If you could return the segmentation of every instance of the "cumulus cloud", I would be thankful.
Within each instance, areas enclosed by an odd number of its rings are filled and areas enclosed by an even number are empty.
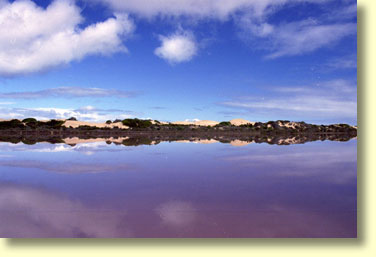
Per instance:
[[[101,2],[116,11],[125,11],[139,16],[148,18],[159,17],[171,17],[178,18],[187,17],[200,20],[209,19],[218,20],[222,21],[232,19],[246,34],[251,35],[252,40],[258,39],[257,48],[265,48],[269,53],[265,56],[271,59],[286,56],[300,55],[314,51],[320,48],[331,46],[345,37],[356,33],[356,24],[353,20],[356,15],[356,4],[354,1],[343,3],[343,7],[335,9],[335,12],[327,11],[319,15],[318,21],[309,19],[305,20],[297,20],[293,22],[285,20],[271,22],[270,17],[277,12],[284,6],[288,5],[292,6],[297,4],[308,3],[324,6],[329,0],[264,0],[260,1],[248,0],[183,0],[179,1],[169,0],[131,0],[127,1],[115,0],[97,0],[97,2]],[[157,55],[170,61],[179,62],[180,57],[176,57],[176,51],[170,50],[175,43],[167,38],[161,38],[171,43],[171,47],[159,47]],[[188,60],[191,58],[187,57],[182,60]]]
[[[99,54],[102,55],[108,55],[117,52],[127,52],[127,48],[123,44],[122,39],[131,33],[134,26],[127,14],[115,14],[115,18],[110,18],[104,21],[89,25],[83,28],[80,27],[84,20],[79,9],[72,0],[55,0],[45,9],[36,5],[33,1],[27,0],[22,1],[18,0],[11,3],[6,1],[0,8],[0,75],[10,76],[15,75],[42,71],[52,67],[80,60],[86,56]]]
[[[239,25],[255,37],[261,39],[260,45],[268,48],[267,58],[295,55],[311,52],[322,47],[330,46],[348,35],[355,34],[357,24],[346,21],[343,17],[356,17],[356,4],[351,4],[337,12],[342,14],[325,17],[326,23],[311,23],[304,21],[289,23],[273,24],[268,21],[269,17],[284,5],[305,2],[319,4],[330,0],[265,0],[261,1],[247,0],[183,0],[179,1],[171,0],[130,0],[126,1],[116,0],[95,0],[110,7],[115,12],[115,17],[82,27],[84,19],[73,0],[55,0],[46,8],[40,7],[30,0],[9,2],[5,0],[0,0],[0,75],[10,76],[41,71],[57,66],[80,60],[89,55],[108,55],[117,52],[128,52],[122,40],[133,31],[134,25],[125,12],[140,17],[146,18],[172,16],[178,18],[186,16],[202,19],[211,19],[222,20],[235,19],[235,23]],[[155,50],[155,54],[171,63],[177,63],[191,60],[197,53],[197,43],[192,33],[176,33],[169,36],[160,36],[162,45]]]
[[[30,99],[52,97],[65,97],[69,98],[82,97],[115,97],[126,98],[131,97],[137,94],[134,92],[130,92],[119,90],[112,89],[94,88],[72,87],[57,87],[59,88],[54,88],[36,91],[8,92],[10,93],[0,93],[0,98],[23,99]]]
[[[171,63],[176,63],[185,62],[191,60],[197,53],[198,49],[196,41],[192,33],[186,31],[184,32],[177,32],[169,36],[160,36],[159,38],[161,42],[161,46],[155,49],[154,53],[159,57]]]

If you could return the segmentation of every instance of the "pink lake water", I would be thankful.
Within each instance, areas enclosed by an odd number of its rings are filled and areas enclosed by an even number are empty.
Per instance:
[[[357,140],[353,139],[347,142],[319,141],[293,145],[250,144],[242,146],[218,143],[209,144],[166,142],[155,145],[125,146],[99,142],[74,145],[39,143],[33,145],[0,143],[0,237],[180,237],[357,237]]]

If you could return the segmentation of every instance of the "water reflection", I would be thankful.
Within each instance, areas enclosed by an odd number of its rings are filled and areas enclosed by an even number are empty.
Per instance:
[[[0,136],[0,142],[9,142],[15,144],[22,143],[28,145],[32,145],[43,142],[47,143],[56,144],[63,143],[74,147],[78,144],[97,143],[104,142],[107,144],[112,144],[128,146],[149,145],[156,145],[162,142],[195,143],[206,144],[219,143],[227,143],[236,146],[242,146],[253,143],[264,143],[280,145],[303,144],[307,142],[328,140],[333,141],[342,141],[344,142],[356,137],[356,134],[339,133],[305,134],[289,134],[267,135],[251,135],[248,133],[215,133],[211,132],[206,134],[201,132],[201,133],[192,134],[182,133],[174,133],[168,134],[164,133],[160,134],[156,133],[130,133],[125,136],[109,136],[105,137],[87,135],[71,137],[68,136],[62,137],[43,135],[22,136],[17,134],[13,136]]]
[[[126,220],[126,211],[121,211],[93,209],[76,200],[73,200],[53,192],[38,188],[18,185],[0,183],[0,236],[3,237],[128,237],[133,234],[128,230],[124,224]]]
[[[181,139],[177,141],[163,141],[135,138],[127,142],[128,146],[122,143],[130,138],[113,138],[111,142],[107,140],[88,139],[84,142],[76,142],[52,144],[43,142],[32,145],[5,143],[0,143],[0,237],[7,237],[356,237],[356,139],[344,142],[330,141],[318,141],[305,144],[278,145],[250,143],[242,139],[215,139]]]
[[[197,217],[197,211],[190,202],[176,201],[171,201],[162,204],[156,208],[156,211],[163,223],[170,227],[179,229],[188,226],[192,226],[194,222]]]
[[[18,160],[17,162],[11,161],[4,161],[0,160],[0,166],[11,168],[20,168],[32,170],[35,169],[39,169],[52,172],[63,173],[89,173],[112,172],[116,172],[128,170],[135,170],[130,165],[118,163],[112,165],[108,164],[98,163],[84,163],[66,162],[62,163],[58,161],[54,162],[49,161],[45,162],[46,161],[24,160]]]

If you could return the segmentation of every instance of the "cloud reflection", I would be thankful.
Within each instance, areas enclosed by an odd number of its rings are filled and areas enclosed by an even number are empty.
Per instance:
[[[274,172],[276,176],[314,177],[317,177],[328,182],[342,184],[354,181],[356,180],[356,175],[357,151],[356,146],[352,147],[339,147],[333,148],[328,146],[322,145],[318,148],[312,145],[308,150],[306,146],[304,152],[297,148],[270,148],[267,152],[261,151],[256,151],[250,148],[243,152],[223,157],[221,159],[235,164],[240,167],[255,168],[251,170],[256,170],[261,167],[264,172]]]
[[[161,219],[164,224],[171,227],[177,228],[181,228],[189,226],[193,224],[197,217],[197,211],[191,203],[182,201],[171,201],[162,204],[156,208],[156,212]]]
[[[64,143],[53,144],[47,143],[37,143],[33,145],[28,145],[21,143],[14,144],[10,143],[0,143],[0,152],[13,152],[20,151],[48,153],[67,152],[78,152],[87,155],[91,155],[98,152],[112,152],[127,151],[133,148],[118,147],[114,144],[109,145],[104,141],[99,142],[82,143],[75,145],[68,145]]]
[[[133,168],[126,164],[115,164],[93,163],[85,163],[63,162],[65,163],[57,162],[51,162],[28,160],[18,160],[16,161],[0,161],[0,166],[14,168],[21,168],[29,170],[30,169],[39,169],[52,172],[63,173],[75,174],[82,173],[92,173],[113,172],[117,172],[126,170],[130,170]]]
[[[9,184],[0,184],[0,237],[127,237],[131,236],[131,232],[122,227],[126,215],[125,211],[103,211],[91,208],[78,201],[74,200],[40,189],[24,186]]]

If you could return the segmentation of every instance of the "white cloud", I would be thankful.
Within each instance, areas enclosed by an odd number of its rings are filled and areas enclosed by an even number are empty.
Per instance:
[[[12,3],[7,2],[1,6],[0,13],[0,75],[6,75],[8,76],[41,71],[55,66],[70,63],[71,61],[80,60],[86,56],[98,54],[106,55],[118,52],[126,52],[127,50],[122,42],[122,38],[132,32],[134,26],[126,14],[115,14],[116,17],[81,28],[78,26],[83,23],[83,18],[80,13],[80,9],[76,6],[72,0],[55,0],[45,9],[38,6],[33,2],[29,0],[19,0]]]
[[[110,18],[104,21],[82,27],[83,19],[79,7],[75,5],[73,0],[55,0],[45,9],[38,6],[30,0],[17,0],[11,3],[5,0],[0,0],[0,75],[9,76],[42,71],[57,66],[80,60],[89,55],[108,55],[117,52],[128,52],[122,40],[133,31],[134,26],[127,14],[118,14],[128,12],[135,16],[150,18],[160,16],[172,16],[176,17],[187,16],[191,18],[224,20],[236,17],[241,17],[239,25],[256,37],[263,39],[261,45],[266,46],[270,54],[266,57],[273,58],[291,55],[296,55],[313,51],[319,48],[331,45],[346,36],[356,32],[356,23],[344,23],[342,16],[354,16],[355,5],[351,5],[338,11],[344,14],[340,17],[331,16],[341,20],[341,24],[326,17],[330,24],[315,24],[304,21],[276,25],[268,22],[268,17],[287,4],[303,2],[323,3],[331,0],[265,0],[261,1],[249,0],[150,0],[95,0],[109,6],[115,13],[115,18]],[[166,36],[160,36],[162,45],[155,50],[155,54],[171,63],[177,63],[191,60],[198,50],[197,42],[192,34],[184,32]]]
[[[348,55],[350,56],[339,57],[341,58],[336,58],[328,62],[326,65],[328,68],[337,69],[356,69],[357,67],[357,55]]]
[[[270,34],[270,42],[272,42],[272,53],[265,56],[268,58],[275,58],[283,56],[287,56],[298,55],[311,52],[319,48],[329,46],[334,44],[346,36],[356,34],[356,24],[354,23],[323,25],[319,25],[312,21],[301,21],[303,22],[292,23],[279,26],[277,30]]]
[[[107,110],[97,109],[91,106],[86,106],[78,109],[64,108],[0,108],[0,117],[4,119],[22,119],[30,117],[33,117],[39,120],[56,119],[67,119],[71,117],[75,117],[79,120],[83,121],[102,122],[109,120],[131,118],[133,118],[135,113],[130,111],[124,111],[115,109],[111,109]]]
[[[159,57],[166,60],[171,63],[178,63],[188,61],[192,59],[197,53],[198,49],[197,44],[193,35],[189,32],[185,31],[186,32],[176,32],[175,34],[168,36],[160,36],[159,38],[161,42],[161,46],[155,49],[154,53]]]
[[[270,8],[291,2],[322,2],[326,0],[259,0],[261,1],[253,0],[178,0],[180,1],[172,0],[129,0],[125,1],[121,0],[95,0],[98,2],[102,2],[109,5],[112,9],[134,13],[141,16],[149,18],[156,16],[195,16],[201,18],[207,18],[226,19],[231,15],[239,11],[251,11],[255,17],[262,17]]]
[[[199,119],[196,118],[192,119],[185,119],[185,122],[197,122],[201,120]]]
[[[286,56],[300,55],[311,52],[317,49],[334,45],[342,39],[347,36],[356,34],[356,23],[349,22],[345,23],[322,23],[319,21],[312,19],[308,19],[295,22],[283,23],[275,25],[270,24],[265,21],[260,22],[250,15],[243,15],[238,21],[239,26],[245,31],[246,39],[250,35],[252,40],[257,39],[261,39],[263,43],[258,46],[272,53],[267,54],[266,58],[271,59]]]
[[[273,91],[284,93],[299,93],[312,96],[314,95],[319,97],[323,95],[330,96],[349,96],[355,98],[357,91],[357,85],[352,82],[347,80],[341,79],[334,79],[332,80],[319,82],[309,87],[305,86],[297,87],[282,87],[274,88]]]
[[[137,93],[133,92],[129,92],[120,90],[111,89],[95,88],[71,87],[60,87],[56,88],[52,88],[43,90],[35,91],[24,91],[16,92],[0,93],[0,98],[23,99],[30,99],[52,97],[66,97],[70,98],[83,97],[114,97],[125,98],[134,96]]]
[[[313,97],[305,96],[301,96],[297,97],[293,97],[281,99],[262,100],[260,101],[255,100],[247,102],[242,102],[234,101],[224,102],[223,104],[227,106],[238,107],[250,109],[277,110],[281,110],[287,112],[301,112],[312,113],[312,115],[316,114],[316,116],[328,115],[334,117],[356,117],[357,109],[357,105],[356,101],[352,101],[340,100],[322,97],[322,98]]]
[[[270,22],[271,14],[276,13],[279,8],[269,8],[262,17],[257,17],[251,12],[244,12],[243,14],[234,16],[236,24],[241,28],[241,34],[243,38],[254,43],[255,48],[260,48],[269,52],[265,58],[272,59],[284,56],[291,56],[304,54],[312,52],[320,48],[326,47],[330,47],[334,45],[345,37],[351,35],[356,35],[356,22],[353,21],[356,16],[356,4],[349,4],[343,3],[343,7],[338,8],[334,11],[324,11],[316,15],[314,19],[307,15],[305,19],[296,20],[292,22],[287,20],[281,20],[277,22]],[[317,0],[314,4],[321,4]],[[352,40],[356,42],[355,36]],[[295,1],[288,1],[289,4]],[[322,8],[327,8],[323,4]]]
[[[284,119],[295,120],[301,117],[313,117],[321,119],[330,118],[336,119],[347,118],[356,119],[357,113],[356,84],[340,79],[335,80],[326,81],[307,87],[281,87],[275,88],[265,96],[256,96],[256,95],[249,97],[245,96],[220,103],[225,106],[250,111],[254,117],[261,114],[261,116],[277,116]]]
[[[356,24],[351,19],[356,17],[356,4],[352,3],[343,3],[343,7],[339,8],[334,12],[323,12],[318,19],[320,22],[308,19],[293,22],[287,21],[272,22],[268,19],[283,7],[304,2],[319,5],[332,1],[330,0],[243,0],[182,0],[178,1],[170,0],[129,0],[125,1],[117,0],[96,0],[109,6],[116,11],[125,11],[141,17],[149,18],[158,17],[175,17],[174,21],[182,21],[178,18],[186,17],[193,19],[207,19],[226,20],[233,19],[237,25],[244,30],[248,36],[251,35],[252,40],[256,39],[260,39],[256,46],[266,49],[269,53],[266,58],[276,58],[284,56],[290,56],[308,53],[320,48],[331,46],[345,37],[356,33]],[[169,51],[165,56],[171,56]]]

